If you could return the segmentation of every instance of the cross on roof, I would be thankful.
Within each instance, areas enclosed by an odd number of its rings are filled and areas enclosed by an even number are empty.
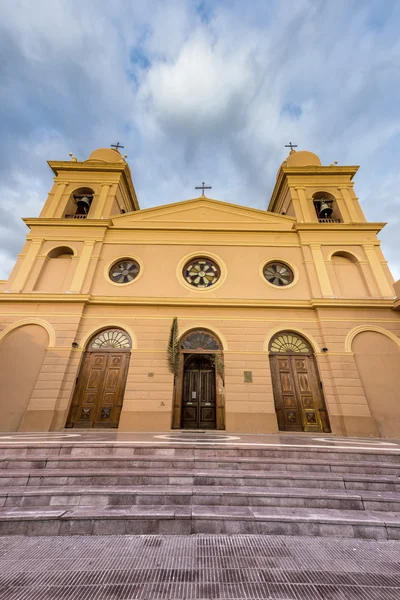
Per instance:
[[[290,147],[291,151],[292,152],[294,148],[298,147],[297,145],[293,145],[292,142],[288,142],[290,143],[284,146],[286,147]]]
[[[117,144],[112,144],[111,147],[116,149],[118,152],[119,148],[124,148],[124,146],[120,145],[118,141]]]
[[[203,181],[201,186],[195,186],[195,189],[202,189],[202,194],[204,197],[204,190],[207,189],[212,189],[212,186],[206,186],[204,181]]]

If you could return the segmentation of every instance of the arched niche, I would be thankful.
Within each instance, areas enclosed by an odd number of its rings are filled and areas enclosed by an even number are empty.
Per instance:
[[[400,345],[390,337],[380,332],[366,330],[356,334],[352,342],[352,349],[360,378],[372,417],[375,421],[379,434],[383,437],[398,437],[400,429],[400,395],[398,378],[400,370]]]
[[[69,285],[72,279],[75,268],[75,264],[72,260],[74,253],[71,247],[63,246],[58,246],[49,251],[44,260],[41,270],[34,287],[34,291],[53,293],[64,293],[69,289]]]
[[[328,192],[324,191],[319,191],[314,193],[312,197],[315,211],[317,215],[319,222],[342,222],[342,216],[340,213],[336,199],[334,195]],[[326,217],[320,216],[320,211],[323,201],[332,209],[332,214]]]
[[[97,332],[89,339],[80,367],[77,382],[67,420],[66,427],[83,428],[87,429],[96,428],[118,428],[123,402],[129,366],[132,343],[130,336],[125,330],[117,327],[111,327]]]
[[[65,208],[63,216],[66,218],[86,218],[90,212],[90,211],[94,196],[94,190],[90,188],[86,187],[80,187],[71,193],[67,202]]]
[[[74,252],[72,248],[68,246],[59,246],[54,248],[48,252],[47,257],[52,259],[59,258],[70,258],[74,256]]]
[[[321,387],[318,369],[311,343],[304,337],[296,332],[288,330],[274,333],[269,342],[269,355],[275,407],[279,430],[284,431],[293,431],[330,432],[329,420]]]
[[[17,431],[24,413],[28,406],[45,358],[49,341],[49,336],[46,330],[42,326],[35,324],[26,324],[11,331],[0,340],[0,412],[1,416],[0,427],[1,431]]]
[[[331,263],[334,275],[333,287],[335,296],[339,297],[358,298],[362,298],[369,297],[370,295],[360,264],[356,256],[346,251],[335,251],[331,257]]]

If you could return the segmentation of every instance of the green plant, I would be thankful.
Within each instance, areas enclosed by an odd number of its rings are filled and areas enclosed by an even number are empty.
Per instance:
[[[211,355],[210,354],[210,359],[213,364],[215,367],[216,371],[221,378],[223,383],[224,383],[224,364],[221,353],[216,353]]]
[[[169,339],[167,349],[167,354],[168,366],[171,373],[176,377],[178,373],[179,357],[179,334],[178,321],[177,317],[174,317],[171,327]]]

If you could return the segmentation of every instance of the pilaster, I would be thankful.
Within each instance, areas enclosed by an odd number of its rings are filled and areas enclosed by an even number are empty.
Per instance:
[[[295,189],[298,195],[300,202],[305,222],[312,222],[311,214],[309,208],[305,193],[305,187],[296,187]]]
[[[81,291],[91,258],[93,251],[94,246],[96,242],[94,240],[85,241],[85,244],[81,253],[75,274],[72,281],[71,286],[70,293],[80,293]]]
[[[22,291],[36,259],[41,247],[44,238],[32,239],[26,255],[14,280],[9,291],[17,293]]]
[[[365,252],[376,282],[381,296],[384,297],[392,298],[395,296],[393,287],[392,287],[387,279],[386,275],[380,262],[374,245],[370,244],[364,244],[363,247]]]
[[[50,218],[54,217],[58,218],[63,216],[64,208],[61,202],[62,197],[69,182],[58,182],[56,190],[53,199],[44,215],[41,215],[46,218]]]
[[[320,287],[321,289],[322,297],[333,297],[333,292],[331,284],[325,262],[322,252],[320,244],[310,244],[310,247],[316,270]]]
[[[365,221],[365,219],[360,217],[360,215],[355,204],[357,201],[352,198],[349,191],[348,186],[339,186],[339,190],[341,191],[347,208],[350,216],[350,222],[356,223]]]
[[[89,215],[93,218],[100,218],[105,215],[103,214],[107,198],[111,185],[112,184],[108,182],[104,182],[106,183],[102,183],[101,192],[97,202],[94,207],[94,211],[92,215]]]

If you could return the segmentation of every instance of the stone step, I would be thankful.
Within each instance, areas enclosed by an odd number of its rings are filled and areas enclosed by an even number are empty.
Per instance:
[[[14,486],[93,486],[149,485],[204,486],[230,486],[293,487],[306,487],[310,488],[385,491],[400,492],[400,478],[394,475],[387,476],[375,475],[322,473],[245,471],[212,470],[193,470],[163,469],[159,470],[137,469],[128,470],[118,469],[107,470],[91,469],[70,470],[64,469],[37,470],[27,471],[23,469],[13,471],[9,470],[0,471],[0,487]]]
[[[116,487],[67,487],[36,487],[0,489],[0,507],[27,507],[66,506],[70,508],[75,506],[140,505],[177,505],[181,506],[198,505],[223,506],[260,506],[302,508],[323,508],[353,510],[400,512],[400,492],[374,492],[362,491],[358,493],[342,490],[328,490],[301,488],[219,487],[213,486],[158,486],[130,487],[126,486]]]
[[[136,443],[132,444],[124,443],[92,443],[88,444],[70,443],[52,443],[47,445],[35,443],[29,444],[0,444],[0,457],[24,456],[31,457],[50,457],[63,456],[92,458],[109,457],[136,457],[142,455],[157,457],[187,458],[204,459],[208,457],[219,458],[271,458],[289,460],[296,459],[313,461],[317,459],[324,461],[332,461],[382,462],[400,465],[400,449],[392,447],[379,447],[375,450],[363,450],[362,446],[356,448],[308,447],[300,446],[296,448],[292,444],[285,447],[278,444],[272,444],[268,446],[261,444],[261,449],[247,446],[233,447],[225,445],[173,443],[154,445]],[[366,448],[370,440],[365,440]]]
[[[0,508],[0,535],[79,535],[136,534],[236,534],[238,533],[327,536],[378,539],[400,539],[400,515],[396,513],[369,511],[322,509],[307,509],[231,506],[217,507],[204,505],[200,506],[181,506],[152,505],[148,506],[136,506],[76,507],[65,510],[65,507],[17,508]]]
[[[240,457],[234,460],[227,457],[208,457],[197,459],[190,457],[173,458],[169,457],[158,457],[150,455],[144,455],[135,457],[108,457],[98,458],[59,456],[55,457],[8,457],[0,459],[0,471],[8,469],[33,469],[37,470],[60,469],[116,469],[189,469],[206,470],[210,468],[243,471],[288,471],[350,473],[385,475],[395,475],[400,476],[400,466],[389,462],[369,461],[348,461],[313,459],[291,459],[290,461],[272,458],[256,458]]]

